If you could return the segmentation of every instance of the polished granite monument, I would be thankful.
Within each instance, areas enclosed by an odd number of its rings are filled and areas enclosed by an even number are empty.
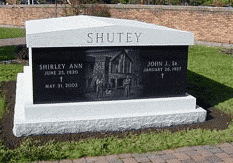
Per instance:
[[[16,102],[15,109],[13,134],[18,137],[31,135],[93,132],[114,132],[154,127],[158,128],[175,125],[205,122],[206,112],[203,108],[196,106],[196,98],[186,93],[187,77],[188,46],[194,44],[194,38],[192,33],[169,28],[158,25],[129,20],[80,15],[76,16],[26,21],[26,42],[29,49],[29,66],[24,66],[24,73],[19,73],[17,77]]]

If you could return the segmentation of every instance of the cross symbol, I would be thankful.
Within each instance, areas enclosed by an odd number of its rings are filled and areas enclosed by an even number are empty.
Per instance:
[[[161,74],[162,76],[163,79],[163,75],[164,75],[163,73]]]

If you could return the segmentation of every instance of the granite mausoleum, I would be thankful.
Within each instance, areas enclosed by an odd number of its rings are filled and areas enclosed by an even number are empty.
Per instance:
[[[187,77],[188,46],[194,44],[194,38],[192,33],[164,27],[152,24],[131,20],[118,19],[80,15],[76,16],[26,21],[26,42],[29,49],[29,66],[24,66],[24,73],[19,73],[17,77],[16,99],[13,134],[18,137],[33,135],[90,132],[108,132],[155,127],[162,127],[181,124],[200,123],[205,122],[206,112],[202,107],[196,107],[196,98],[186,93]]]

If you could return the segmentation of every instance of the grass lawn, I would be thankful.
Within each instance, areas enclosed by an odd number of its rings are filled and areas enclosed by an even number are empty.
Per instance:
[[[18,48],[15,46],[8,46],[4,47],[0,47],[0,61],[12,60],[16,59],[13,54],[17,52],[18,52]]]
[[[16,38],[19,37],[26,37],[26,34],[25,29],[11,28],[4,27],[0,27],[0,39]]]
[[[232,142],[233,137],[232,136],[233,128],[232,121],[226,130],[206,130],[198,129],[186,131],[182,131],[175,133],[165,132],[159,133],[141,134],[137,136],[130,135],[124,138],[91,139],[83,141],[75,142],[50,143],[44,146],[40,146],[38,142],[28,139],[22,144],[20,148],[13,150],[6,149],[1,146],[0,158],[1,162],[21,162],[19,163],[41,160],[48,160],[75,159],[87,156],[95,156],[115,154],[126,153],[146,153],[152,151],[158,151],[189,146],[210,145],[227,142]],[[219,47],[210,47],[195,45],[189,46],[188,63],[188,67],[187,74],[189,86],[187,90],[197,96],[211,104],[214,104],[216,108],[228,114],[233,114],[233,78],[232,74],[233,70],[233,57],[222,53],[218,52]],[[0,65],[0,81],[12,80],[16,80],[17,73],[21,72],[23,69],[23,64],[18,65]],[[0,116],[7,109],[3,97],[0,97]]]

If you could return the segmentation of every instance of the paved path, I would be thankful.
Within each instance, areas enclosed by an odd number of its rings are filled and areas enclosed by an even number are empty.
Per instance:
[[[207,145],[203,146],[197,146],[180,148],[175,150],[165,150],[158,153],[153,152],[149,152],[145,154],[125,154],[113,155],[94,157],[85,157],[80,159],[70,160],[69,159],[58,161],[43,161],[39,163],[233,163],[233,143],[225,143],[215,146],[216,147]]]

